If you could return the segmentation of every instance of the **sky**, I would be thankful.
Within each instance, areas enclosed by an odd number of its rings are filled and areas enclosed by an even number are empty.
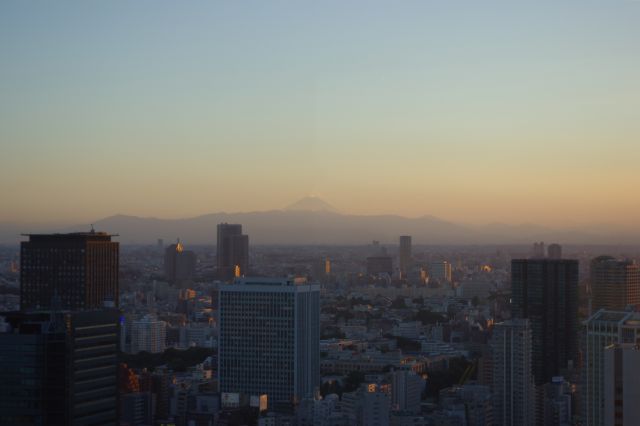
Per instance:
[[[571,1],[269,1],[155,1],[64,2],[0,1],[0,221],[84,223],[114,214],[177,218],[222,211],[232,212],[279,209],[306,195],[319,196],[342,211],[357,214],[431,215],[464,223],[532,223],[561,226],[609,223],[632,228],[640,216],[640,0]]]

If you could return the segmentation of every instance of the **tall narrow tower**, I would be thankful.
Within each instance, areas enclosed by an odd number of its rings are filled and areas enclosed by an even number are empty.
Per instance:
[[[411,266],[412,256],[412,236],[400,236],[399,241],[399,262],[401,277],[406,278],[408,272]]]
[[[242,277],[248,273],[249,261],[249,236],[242,234],[242,225],[222,223],[217,225],[217,269],[219,278],[225,280],[231,280],[238,274]]]
[[[528,318],[530,324],[533,346],[532,364],[536,386],[550,382],[553,377],[560,375],[571,363],[577,362],[578,346],[578,260],[522,259],[514,259],[511,264],[512,272],[511,286],[512,290],[512,318]]]

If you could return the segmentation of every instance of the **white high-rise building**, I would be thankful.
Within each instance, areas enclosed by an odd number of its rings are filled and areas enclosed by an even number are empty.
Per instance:
[[[580,392],[583,396],[581,421],[587,426],[600,426],[605,424],[604,414],[605,394],[605,379],[607,374],[605,370],[605,348],[613,344],[623,343],[640,344],[640,313],[611,311],[601,309],[584,322],[585,334],[583,341],[583,374]]]
[[[292,279],[242,278],[236,280],[233,284],[221,286],[219,290],[219,363],[220,391],[224,393],[238,393],[251,396],[267,394],[269,402],[284,402],[289,403],[312,397],[320,381],[319,364],[320,316],[319,295],[321,286]]]
[[[535,387],[531,367],[532,350],[531,331],[528,319],[515,319],[496,324],[493,329],[493,333],[490,345],[492,353],[493,367],[493,412],[494,424],[498,426],[527,426],[535,424]]]
[[[166,348],[166,322],[157,320],[154,315],[147,315],[140,319],[133,321],[131,327],[131,348],[130,352],[134,354],[143,351],[154,353],[158,353],[163,352]]]

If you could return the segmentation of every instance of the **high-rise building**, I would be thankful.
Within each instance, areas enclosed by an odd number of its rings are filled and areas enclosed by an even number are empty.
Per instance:
[[[341,410],[349,425],[358,426],[390,426],[390,399],[387,392],[375,383],[363,383],[356,391],[343,393],[341,403]]]
[[[430,262],[428,266],[429,280],[436,280],[442,283],[448,283],[452,282],[452,268],[451,264],[447,261],[438,261],[434,262]]]
[[[167,247],[165,251],[164,265],[165,271],[165,276],[168,281],[172,283],[176,283],[189,280],[192,280],[195,274],[196,262],[196,256],[193,251],[185,250],[183,244],[178,241],[178,242]]]
[[[28,241],[21,242],[21,263],[20,274],[21,310],[34,309],[46,309],[53,306],[57,308],[73,310],[84,309],[95,309],[103,307],[106,301],[118,306],[119,290],[118,267],[119,263],[119,243],[111,241],[112,235],[105,233],[92,231],[66,234],[31,234]]]
[[[535,387],[531,371],[532,363],[532,333],[527,319],[516,319],[496,324],[493,328],[493,332],[490,344],[492,354],[493,376],[492,394],[493,398],[493,419],[495,425],[504,426],[529,426],[535,424]]]
[[[634,262],[630,260],[620,260],[607,256],[601,256],[591,260],[590,282],[592,297],[592,312],[602,309],[618,311],[623,311],[630,305],[640,305],[640,267]]]
[[[550,259],[559,260],[557,259],[562,259],[562,246],[558,244],[550,244],[548,247],[548,258]]]
[[[240,278],[232,284],[220,286],[219,307],[219,364],[220,390],[224,393],[238,393],[251,396],[266,394],[270,403],[291,403],[312,397],[320,382],[319,361],[319,303],[320,285],[290,279]]]
[[[73,311],[10,312],[1,314],[6,324],[0,338],[0,425],[118,425],[117,372],[119,313],[116,309]]]
[[[131,393],[127,393],[121,396],[121,414],[120,418],[121,424],[132,425],[149,425],[153,424],[152,395],[150,392],[133,392]]]
[[[420,412],[421,396],[425,387],[425,383],[424,379],[413,371],[404,369],[391,372],[392,410],[397,411],[409,412],[416,414]]]
[[[614,344],[604,349],[604,426],[636,426],[640,420],[640,384],[638,380],[640,373],[640,349],[636,343],[629,343],[625,344]]]
[[[514,259],[511,264],[512,318],[529,318],[533,345],[532,364],[536,385],[541,385],[551,381],[553,377],[560,375],[577,361],[578,349],[577,343],[578,323],[578,260],[527,259]]]
[[[391,256],[373,256],[371,257],[367,257],[366,262],[366,269],[367,275],[372,276],[377,276],[382,274],[386,274],[390,276],[393,274],[393,260]]]
[[[605,398],[605,379],[607,374],[605,370],[605,348],[613,344],[640,344],[640,313],[634,312],[622,312],[599,310],[584,322],[583,355],[582,382],[580,392],[583,396],[581,419],[586,426],[600,426],[605,424],[605,414],[604,410]]]
[[[249,263],[249,236],[242,234],[242,225],[238,224],[232,224],[222,223],[217,225],[217,269],[219,277],[223,280],[230,280],[237,276],[243,276],[248,273]]]
[[[142,318],[131,323],[131,348],[130,352],[134,354],[143,351],[151,353],[162,353],[166,348],[166,322],[158,320],[154,315],[146,315]]]
[[[540,259],[545,257],[545,246],[544,242],[534,242],[532,250],[532,258],[536,259]]]
[[[551,382],[542,386],[543,399],[542,416],[541,423],[547,426],[571,426],[573,424],[573,413],[572,388],[570,383],[566,381],[561,375],[553,378]]]
[[[400,236],[399,243],[399,261],[400,273],[402,278],[406,278],[408,272],[411,266],[412,258],[412,236]]]

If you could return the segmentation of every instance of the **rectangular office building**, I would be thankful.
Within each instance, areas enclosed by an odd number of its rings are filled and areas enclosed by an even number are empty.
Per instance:
[[[319,325],[320,309],[319,302],[320,286],[292,279],[242,278],[232,284],[220,286],[219,294],[219,322],[220,330],[219,353],[219,366],[220,388],[223,393],[238,393],[246,395],[268,395],[269,403],[293,403],[312,396],[320,381],[319,364]]]

